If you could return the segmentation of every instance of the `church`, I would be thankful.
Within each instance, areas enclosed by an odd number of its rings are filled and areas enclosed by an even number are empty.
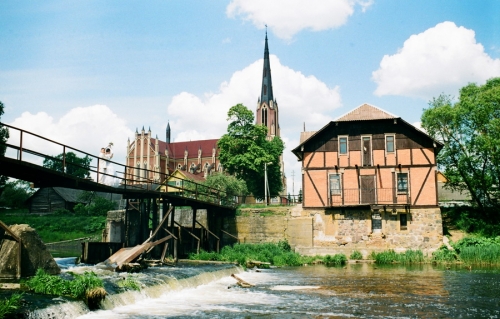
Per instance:
[[[171,124],[167,123],[164,141],[159,139],[157,135],[153,137],[150,128],[146,132],[143,126],[141,131],[136,130],[134,139],[127,142],[126,165],[130,167],[126,177],[134,183],[140,183],[148,181],[160,184],[164,182],[164,174],[170,175],[176,170],[184,171],[189,176],[196,180],[203,180],[213,172],[222,172],[223,168],[218,157],[217,139],[213,139],[178,142],[171,142]],[[266,31],[261,95],[258,100],[255,119],[257,124],[264,125],[268,128],[268,140],[280,135],[278,103],[274,97],[272,83],[267,34]],[[286,182],[284,170],[283,156],[280,156],[280,164],[283,182],[286,188]]]

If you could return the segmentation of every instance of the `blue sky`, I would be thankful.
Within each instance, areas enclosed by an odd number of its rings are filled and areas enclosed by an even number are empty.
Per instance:
[[[89,152],[95,151],[112,140],[115,144],[115,160],[124,162],[126,140],[144,126],[164,140],[166,123],[170,121],[174,141],[220,137],[227,130],[226,113],[231,106],[241,102],[254,111],[260,92],[265,29],[267,23],[274,93],[279,105],[282,136],[286,144],[285,167],[291,192],[291,171],[295,174],[295,192],[299,181],[300,165],[289,150],[298,145],[299,135],[305,125],[307,130],[318,130],[329,121],[364,103],[369,103],[402,117],[410,123],[418,123],[422,112],[432,98],[444,93],[457,96],[459,88],[470,82],[483,83],[486,79],[500,75],[500,1],[458,1],[434,0],[410,1],[300,0],[156,1],[0,1],[0,99],[6,107],[1,120]]]

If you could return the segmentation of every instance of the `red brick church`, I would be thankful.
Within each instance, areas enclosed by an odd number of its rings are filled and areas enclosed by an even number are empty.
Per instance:
[[[153,137],[150,128],[146,132],[143,127],[140,132],[136,130],[134,139],[127,142],[126,165],[136,169],[127,171],[127,176],[131,181],[139,182],[152,181],[156,183],[163,183],[165,174],[172,174],[176,169],[187,172],[204,178],[213,172],[223,170],[218,158],[219,152],[217,145],[218,139],[199,140],[180,142],[171,142],[171,126],[167,123],[165,141],[160,140],[157,135]],[[266,31],[261,95],[258,100],[256,112],[256,124],[265,125],[268,129],[268,140],[276,136],[280,136],[278,103],[274,97],[273,92],[269,54],[267,33]],[[285,184],[283,157],[281,156],[280,163],[284,186]]]

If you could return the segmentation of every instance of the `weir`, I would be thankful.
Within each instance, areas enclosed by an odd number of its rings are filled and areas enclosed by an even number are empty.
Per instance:
[[[234,273],[239,273],[243,271],[242,268],[232,264],[191,264],[181,263],[179,267],[162,267],[150,268],[140,273],[132,274],[120,274],[89,266],[65,268],[64,272],[70,271],[76,273],[82,273],[86,271],[93,271],[104,278],[106,289],[109,293],[100,305],[100,309],[105,310],[110,310],[120,306],[130,305],[149,298],[157,298],[166,293],[195,287],[209,283],[222,278],[227,277]],[[26,311],[26,317],[33,319],[48,319],[75,318],[88,314],[90,315],[95,312],[90,311],[83,301],[59,301],[55,300],[54,304],[42,309],[37,309]],[[127,290],[119,287],[120,282],[129,277],[141,287],[141,291]]]

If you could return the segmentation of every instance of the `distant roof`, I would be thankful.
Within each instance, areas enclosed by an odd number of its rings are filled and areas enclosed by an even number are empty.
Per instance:
[[[67,202],[72,203],[84,203],[85,201],[80,198],[81,194],[87,191],[75,189],[60,187],[52,187],[53,190]],[[110,200],[119,200],[123,197],[119,194],[116,194],[100,192],[95,192],[95,196],[104,198]],[[41,190],[41,187],[37,192]],[[33,195],[29,198],[33,197],[34,193]]]
[[[305,132],[301,132],[300,137],[300,143],[304,142],[306,140],[316,133],[316,131],[303,131]]]
[[[382,109],[366,103],[354,109],[334,120],[338,122],[345,121],[359,121],[368,120],[387,119],[400,118]]]
[[[201,149],[202,152],[201,157],[208,157],[212,156],[213,147],[217,149],[217,145],[218,139],[199,140],[191,141],[177,142],[167,143],[158,139],[159,152],[163,155],[165,154],[165,150],[168,149],[169,151],[169,157],[175,159],[180,159],[184,158],[184,153],[186,149],[188,151],[189,157],[193,157],[193,154],[198,154],[198,150]],[[154,149],[156,141],[156,138],[151,138],[151,143],[150,147]]]

